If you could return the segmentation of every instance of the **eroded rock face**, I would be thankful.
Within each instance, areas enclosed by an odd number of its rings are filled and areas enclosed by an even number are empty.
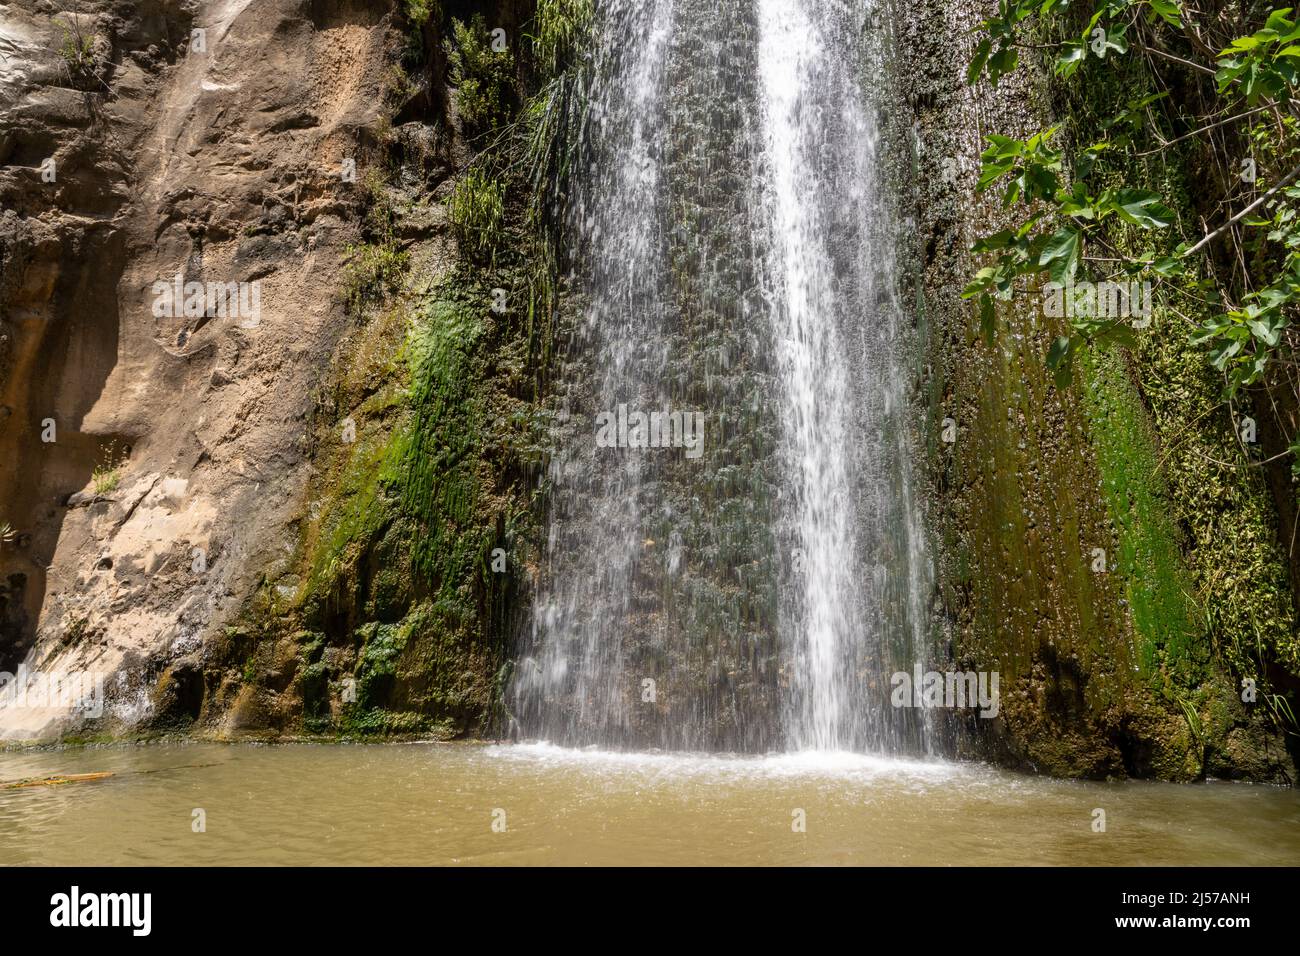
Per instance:
[[[359,205],[357,186],[345,172],[378,116],[391,5],[350,0],[236,0],[79,3],[20,0],[0,8],[0,422],[0,520],[12,526],[0,552],[0,671],[91,672],[108,677],[110,730],[147,717],[147,687],[159,673],[189,674],[182,661],[228,620],[256,583],[253,575],[285,558],[301,493],[304,425],[344,320],[337,292]],[[0,738],[47,738],[79,722],[72,706],[0,708]]]

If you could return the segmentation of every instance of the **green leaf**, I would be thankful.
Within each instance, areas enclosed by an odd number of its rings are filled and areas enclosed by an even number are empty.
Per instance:
[[[990,144],[982,154],[982,158],[988,159],[995,158],[1010,158],[1022,155],[1026,145],[1021,141],[998,134],[989,133],[986,137]]]
[[[977,254],[1005,249],[1015,244],[1018,235],[1008,229],[978,239],[972,244],[971,251]]]
[[[964,289],[961,295],[963,299],[973,298],[990,287],[1001,282],[1003,272],[999,267],[987,266],[981,268]]]
[[[1046,364],[1048,368],[1054,371],[1069,359],[1072,341],[1069,336],[1061,336],[1054,339],[1049,349],[1046,359]]]
[[[1056,387],[1060,390],[1067,390],[1073,379],[1073,358],[1078,342],[1070,337],[1062,336],[1054,339],[1049,349],[1045,362],[1047,368],[1053,372],[1053,380]]]
[[[1295,23],[1287,19],[1287,15],[1291,12],[1292,8],[1280,8],[1272,11],[1267,19],[1264,30],[1279,32],[1279,33],[1288,31],[1295,27]]]
[[[1137,340],[1134,330],[1125,320],[1104,323],[1096,332],[1096,339],[1099,343],[1112,344],[1117,344],[1127,348],[1133,348],[1137,346]]]
[[[1182,12],[1178,0],[1148,0],[1149,5],[1153,11],[1173,27],[1182,29]]]
[[[1170,277],[1183,274],[1185,270],[1185,265],[1180,259],[1173,257],[1159,257],[1151,266],[1152,270],[1158,275],[1165,277]]]
[[[1275,347],[1279,342],[1282,328],[1274,326],[1268,322],[1256,319],[1246,322],[1252,334],[1270,348]]]
[[[1080,233],[1075,229],[1064,227],[1056,232],[1048,239],[1039,256],[1038,265],[1049,269],[1052,280],[1063,284],[1069,281],[1076,273],[1080,252]]]
[[[1040,198],[1051,198],[1057,189],[1059,180],[1054,170],[1049,166],[1034,163],[1026,167],[1022,180],[1022,187],[1027,199]]]
[[[1173,221],[1173,213],[1161,203],[1161,199],[1157,194],[1126,187],[1116,191],[1110,205],[1124,220],[1145,229],[1162,229],[1168,227]]]
[[[987,66],[991,82],[996,86],[1001,77],[1015,70],[1018,64],[1018,50],[1013,46],[1002,46],[988,58]]]
[[[1230,359],[1242,350],[1243,345],[1241,341],[1233,339],[1224,339],[1209,355],[1212,366],[1222,372]]]
[[[968,86],[974,84],[983,72],[991,50],[991,38],[985,37],[978,45],[973,59],[968,68],[966,76]]]
[[[1066,41],[1063,45],[1063,51],[1058,57],[1054,65],[1054,71],[1057,75],[1067,78],[1071,77],[1085,59],[1087,54],[1087,48],[1083,43],[1076,41]]]
[[[1069,194],[1060,193],[1056,198],[1061,215],[1088,220],[1092,220],[1098,217],[1097,199],[1089,194],[1085,184],[1076,180]],[[1090,161],[1079,164],[1085,166],[1091,166]]]

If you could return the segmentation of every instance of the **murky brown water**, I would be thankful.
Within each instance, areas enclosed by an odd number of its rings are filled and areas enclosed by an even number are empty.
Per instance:
[[[186,744],[0,753],[0,781],[112,770],[116,776],[102,781],[0,791],[0,864],[122,865],[175,864],[1300,864],[1300,792],[1240,784],[1071,783],[1007,774],[976,765],[902,762],[847,755],[805,755],[755,758],[580,752],[541,746],[422,745],[355,746]],[[1106,810],[1106,833],[1092,832],[1094,808]],[[206,832],[193,832],[194,809],[206,811]],[[494,811],[504,811],[505,832],[493,831]],[[806,817],[806,832],[793,832],[797,809]]]

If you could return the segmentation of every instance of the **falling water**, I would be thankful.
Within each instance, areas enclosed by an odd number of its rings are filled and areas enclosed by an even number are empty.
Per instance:
[[[549,473],[550,531],[535,615],[515,673],[511,705],[526,735],[567,743],[695,749],[916,750],[925,730],[913,712],[889,706],[889,675],[924,653],[928,568],[909,469],[908,332],[893,267],[898,226],[881,181],[880,103],[870,100],[885,61],[867,0],[613,0],[602,7],[589,77],[590,100],[569,216],[581,299],[556,410],[556,453]],[[704,416],[701,447],[601,447],[601,425],[639,412]]]

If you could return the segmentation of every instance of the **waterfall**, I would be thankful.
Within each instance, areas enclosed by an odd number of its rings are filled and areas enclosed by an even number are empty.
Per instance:
[[[925,726],[911,711],[891,709],[889,675],[924,655],[930,568],[912,488],[908,393],[910,320],[901,308],[894,265],[898,226],[880,176],[881,138],[868,78],[882,75],[883,46],[870,24],[868,3],[807,0],[611,0],[598,13],[586,118],[568,218],[580,294],[555,409],[555,452],[548,474],[549,536],[531,628],[523,638],[509,702],[526,735],[569,744],[756,751],[783,749],[902,751],[923,747]],[[695,446],[686,425],[703,423]]]

